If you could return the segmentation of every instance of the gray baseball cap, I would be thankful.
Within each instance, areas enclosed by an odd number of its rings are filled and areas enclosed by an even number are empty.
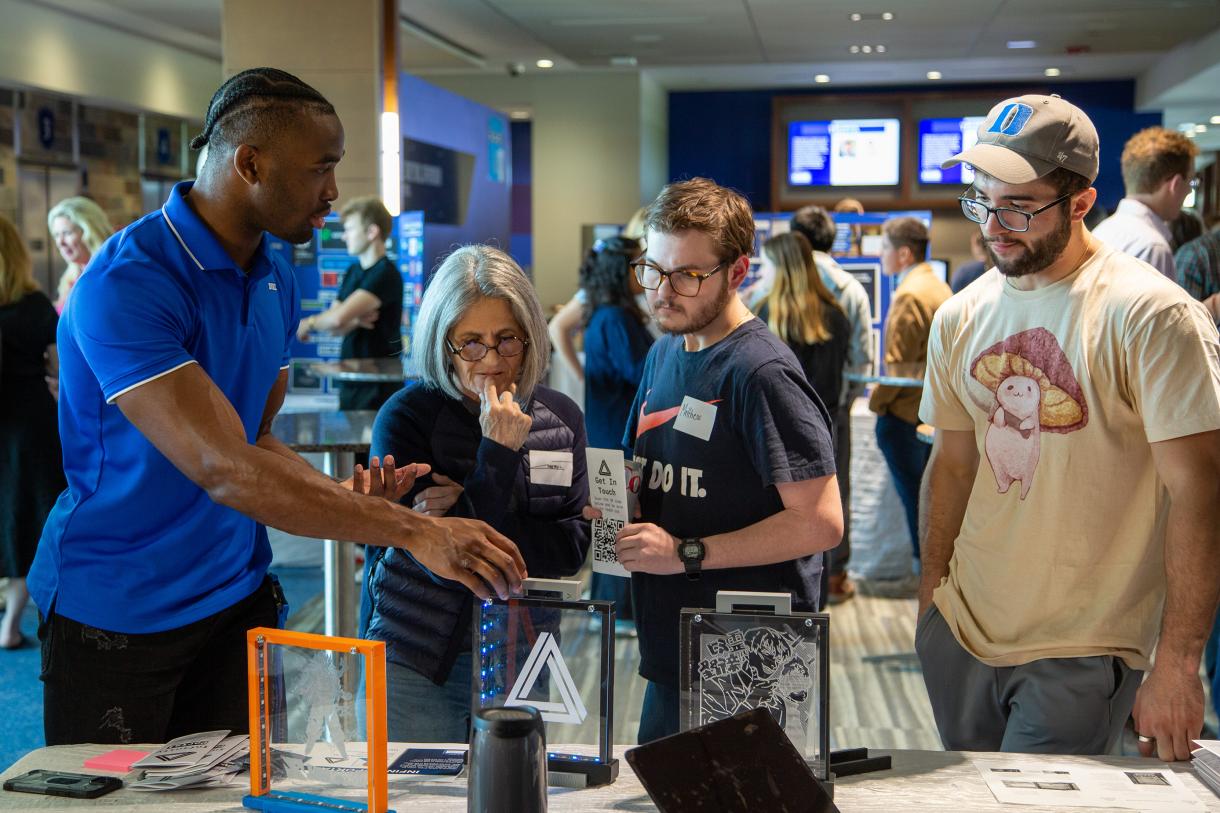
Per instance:
[[[1031,182],[1048,174],[1060,166],[1094,181],[1098,174],[1099,139],[1095,127],[1083,111],[1056,95],[1045,96],[1031,94],[1004,100],[993,107],[977,131],[977,143],[943,163],[942,168],[966,163],[1006,183],[1018,184]]]

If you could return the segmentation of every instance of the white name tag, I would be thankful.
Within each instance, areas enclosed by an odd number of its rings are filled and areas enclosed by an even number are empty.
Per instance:
[[[543,451],[531,450],[529,454],[530,474],[530,481],[535,484],[570,487],[572,483],[573,457],[572,453],[568,451]]]
[[[690,396],[686,396],[683,401],[677,418],[674,425],[676,430],[706,441],[710,438],[716,417],[717,406],[701,401]]]

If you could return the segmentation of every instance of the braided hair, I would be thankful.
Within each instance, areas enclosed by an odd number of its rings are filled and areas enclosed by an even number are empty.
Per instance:
[[[641,311],[631,290],[629,280],[631,273],[630,263],[640,255],[640,245],[637,240],[620,235],[603,240],[598,240],[587,254],[579,270],[580,285],[585,294],[585,301],[582,311],[582,323],[587,326],[594,310],[600,305],[607,304],[621,307],[642,323],[647,323],[648,319]]]
[[[191,150],[199,150],[206,146],[222,145],[231,148],[250,142],[287,126],[295,113],[303,109],[335,116],[334,108],[321,93],[294,75],[276,68],[262,67],[245,70],[231,77],[219,87],[209,103],[202,132],[190,141]]]

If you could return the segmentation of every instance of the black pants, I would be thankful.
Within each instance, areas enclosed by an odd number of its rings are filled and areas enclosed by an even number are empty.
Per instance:
[[[278,616],[277,598],[269,579],[249,597],[209,617],[177,629],[147,634],[120,634],[84,625],[53,613],[40,623],[39,636],[42,643],[42,680],[44,684],[44,732],[47,745],[87,743],[114,744],[163,742],[187,734],[227,728],[234,733],[248,733],[246,630],[257,626],[277,627]]]
[[[343,411],[364,410],[378,410],[393,395],[402,388],[402,384],[392,383],[364,383],[343,382],[339,383],[339,409]]]

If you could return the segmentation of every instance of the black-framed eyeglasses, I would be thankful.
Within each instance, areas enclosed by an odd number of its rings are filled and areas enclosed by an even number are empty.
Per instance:
[[[979,224],[985,224],[990,216],[994,213],[998,222],[1004,229],[1014,232],[1023,232],[1028,231],[1033,217],[1058,205],[1071,197],[1071,193],[1066,194],[1032,212],[1006,207],[992,207],[968,196],[968,192],[958,198],[963,214],[970,220]]]
[[[448,339],[444,340],[450,353],[458,355],[463,359],[470,362],[476,362],[484,358],[490,350],[495,349],[500,358],[507,358],[516,356],[522,353],[529,343],[529,339],[523,339],[512,335],[501,337],[494,345],[488,345],[476,339],[467,340],[459,347],[454,346]]]
[[[630,264],[641,287],[647,290],[657,290],[666,279],[674,293],[680,296],[691,297],[697,296],[701,288],[702,282],[722,270],[728,262],[722,262],[707,272],[691,270],[667,271],[647,260],[638,260]]]

